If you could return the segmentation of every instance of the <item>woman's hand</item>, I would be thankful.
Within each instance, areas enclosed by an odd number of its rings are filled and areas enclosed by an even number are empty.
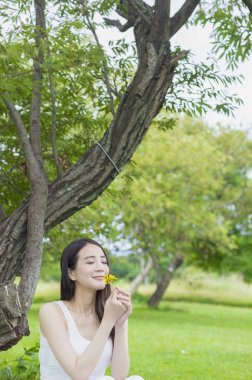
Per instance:
[[[126,307],[122,302],[122,301],[117,298],[118,294],[116,289],[112,287],[111,292],[111,293],[108,299],[106,300],[104,308],[104,317],[109,319],[113,321],[114,325],[118,319],[125,314]]]
[[[118,301],[121,301],[122,305],[124,305],[125,309],[124,313],[118,318],[115,324],[115,328],[122,327],[123,327],[128,318],[132,312],[131,295],[130,293],[118,287],[113,288],[116,292],[116,296]]]

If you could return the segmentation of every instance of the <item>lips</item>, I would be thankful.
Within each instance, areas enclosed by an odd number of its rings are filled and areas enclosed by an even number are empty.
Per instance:
[[[96,276],[92,278],[99,280],[103,280],[104,278],[104,276]]]

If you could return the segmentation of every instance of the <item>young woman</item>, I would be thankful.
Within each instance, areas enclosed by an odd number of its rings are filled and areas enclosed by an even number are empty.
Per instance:
[[[78,239],[67,246],[63,252],[61,260],[61,292],[60,301],[47,303],[42,306],[39,314],[41,335],[39,356],[41,380],[145,380],[139,376],[133,376],[127,377],[130,365],[128,350],[128,318],[132,311],[130,294],[118,287],[111,288],[109,284],[105,284],[103,277],[109,273],[109,265],[107,256],[102,247],[95,241],[91,239]],[[104,376],[106,368],[111,363],[113,377]]]

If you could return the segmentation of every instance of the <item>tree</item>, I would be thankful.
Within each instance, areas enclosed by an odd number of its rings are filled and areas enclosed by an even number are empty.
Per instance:
[[[231,56],[235,47],[236,53],[233,62],[246,59],[251,50],[246,33],[252,28],[246,6],[242,7],[243,2],[234,2],[230,0],[228,10],[220,12],[218,0],[215,4],[216,15],[199,7],[200,0],[187,0],[174,16],[170,18],[170,1],[156,0],[154,8],[140,0],[127,0],[119,2],[116,10],[127,22],[123,25],[118,21],[106,19],[107,24],[118,27],[122,32],[133,27],[136,42],[137,64],[135,71],[119,58],[115,68],[100,45],[95,27],[95,15],[106,16],[117,3],[116,1],[93,1],[88,4],[83,0],[71,2],[56,1],[45,4],[45,0],[24,1],[4,1],[1,5],[1,99],[1,129],[6,137],[1,140],[1,151],[4,156],[6,151],[11,160],[2,159],[5,188],[1,195],[0,253],[1,257],[0,274],[2,306],[0,312],[2,323],[0,332],[2,349],[6,349],[17,342],[28,330],[26,314],[31,304],[39,275],[44,233],[96,199],[112,181],[121,169],[130,159],[146,133],[153,119],[165,103],[173,110],[183,110],[186,104],[190,105],[187,112],[201,112],[210,107],[207,101],[214,100],[213,108],[218,111],[231,112],[238,100],[214,89],[215,82],[228,86],[235,78],[219,75],[213,64],[197,66],[190,64],[187,51],[176,48],[171,49],[170,39],[190,18],[194,10],[198,9],[193,22],[200,23],[214,22],[216,26],[217,53],[223,51],[223,25],[233,25],[232,34],[229,28],[225,34]],[[189,88],[196,86],[202,88],[201,96],[188,102],[179,94],[187,81]],[[76,131],[81,143],[71,145],[79,148],[71,153],[70,158],[58,153],[59,148],[75,137]],[[92,126],[98,119],[103,127],[98,134],[96,129],[87,143],[82,144],[82,135],[86,133],[85,127],[88,123]],[[8,182],[8,177],[17,173],[18,177],[14,185],[18,190],[15,196],[9,194],[13,184]],[[244,16],[232,21],[228,18],[234,9]],[[119,55],[123,48],[118,41],[114,49]],[[16,287],[13,282],[16,275],[21,277],[20,284]],[[53,148],[48,158],[49,141]],[[204,80],[211,84],[203,89]],[[70,98],[71,106],[63,107]],[[56,130],[58,139],[61,144],[56,145]],[[89,42],[91,32],[94,42]],[[166,101],[167,92],[171,98]],[[239,33],[241,25],[244,33]],[[20,174],[22,167],[24,179]]]
[[[248,175],[251,165],[251,140],[247,138],[244,132],[221,128],[211,129],[198,122],[186,121],[183,125],[169,133],[152,129],[134,156],[135,168],[128,172],[136,179],[129,185],[133,203],[121,199],[118,221],[121,234],[131,242],[133,250],[137,251],[146,259],[151,258],[156,274],[156,280],[157,288],[148,302],[149,306],[157,306],[161,300],[176,270],[181,266],[183,262],[206,269],[222,270],[222,264],[228,261],[239,262],[239,245],[243,230],[238,234],[237,230],[241,223],[246,223],[250,216],[250,210],[252,182]],[[246,205],[246,209],[241,206]]]

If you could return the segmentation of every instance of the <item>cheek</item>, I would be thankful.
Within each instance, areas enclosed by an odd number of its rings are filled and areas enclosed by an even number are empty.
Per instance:
[[[92,265],[88,266],[90,265],[88,265],[84,267],[83,270],[84,273],[93,273],[94,269]]]
[[[83,265],[79,267],[78,270],[78,274],[79,278],[81,275],[81,277],[85,276],[83,277],[90,275],[88,274],[92,273],[92,267],[87,265]]]

